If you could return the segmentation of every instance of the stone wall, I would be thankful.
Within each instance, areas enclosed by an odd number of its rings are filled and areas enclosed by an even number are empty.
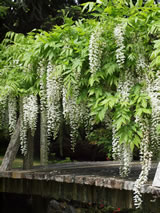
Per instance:
[[[13,193],[22,195],[37,196],[43,197],[43,198],[59,202],[59,200],[67,201],[68,205],[72,202],[79,202],[83,204],[89,204],[92,206],[96,205],[111,206],[122,209],[133,209],[133,189],[135,181],[140,171],[140,166],[138,163],[134,163],[129,177],[126,179],[121,179],[119,176],[119,162],[74,162],[72,163],[50,165],[45,167],[36,167],[31,170],[26,171],[20,170],[14,170],[0,173],[0,192],[5,193]],[[157,166],[156,164],[152,166],[149,178],[149,182],[142,187],[141,190],[143,197],[143,207],[144,213],[160,213],[160,188],[154,187],[151,184]]]
[[[112,206],[115,208],[125,209],[129,209],[133,208],[133,196],[132,191],[121,189],[123,190],[117,189],[112,189],[101,186],[88,185],[84,185],[72,183],[68,183],[52,181],[28,180],[22,179],[18,179],[0,178],[0,192],[20,194],[21,195],[39,196],[51,200],[59,201],[60,200],[67,201],[68,203],[73,202],[78,202],[84,205],[97,206],[101,205],[104,206]],[[156,213],[160,212],[160,199],[158,198],[154,200],[153,194],[146,194],[146,193],[142,195],[144,196],[143,211],[145,213]],[[68,209],[73,210],[69,204]],[[55,202],[50,202],[51,206]],[[49,213],[52,211],[48,209]],[[41,202],[38,202],[40,206]],[[79,213],[81,213],[79,209]]]

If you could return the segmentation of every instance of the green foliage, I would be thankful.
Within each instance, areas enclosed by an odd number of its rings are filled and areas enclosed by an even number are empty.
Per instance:
[[[8,7],[1,6],[1,3],[0,6],[0,16],[3,17],[7,14]]]
[[[150,99],[144,91],[146,87],[146,83],[139,85],[133,86],[129,92],[128,100],[122,100],[119,93],[117,92],[117,88],[120,76],[127,70],[136,78],[137,74],[136,67],[139,55],[143,56],[147,62],[152,68],[149,75],[154,77],[157,67],[159,70],[160,60],[160,37],[159,39],[160,12],[159,7],[152,1],[147,1],[145,4],[140,0],[135,4],[131,1],[126,1],[122,0],[116,1],[103,1],[89,2],[82,5],[84,12],[88,11],[89,19],[81,19],[74,21],[66,15],[64,18],[64,24],[60,26],[56,26],[49,32],[41,30],[34,30],[26,36],[11,32],[7,33],[5,38],[0,47],[0,97],[13,94],[19,97],[29,93],[39,94],[40,90],[40,79],[37,71],[40,60],[45,62],[50,61],[57,67],[52,75],[57,77],[61,76],[63,83],[68,89],[68,94],[72,94],[73,87],[79,87],[80,93],[77,102],[83,102],[87,103],[90,110],[90,115],[94,117],[94,124],[99,123],[103,121],[107,112],[109,111],[117,131],[117,135],[120,139],[120,143],[129,143],[133,151],[135,145],[138,147],[143,136],[139,126],[135,121],[135,117],[138,116],[142,118],[150,116],[151,112]],[[95,29],[103,29],[102,35],[98,42],[103,48],[102,61],[100,69],[94,74],[90,72],[89,63],[89,44],[91,35]],[[114,29],[119,23],[124,23],[125,27],[125,61],[122,69],[120,69],[116,61],[116,43],[114,35]],[[96,138],[98,144],[104,143],[104,138],[109,136],[100,135],[97,139],[94,131],[92,136]],[[146,70],[140,70],[141,73],[148,75]]]
[[[106,128],[99,128],[94,130],[88,135],[87,139],[88,138],[90,144],[94,144],[100,146],[103,151],[105,152],[108,159],[111,159],[112,153],[112,140],[111,131],[109,130],[104,129]]]

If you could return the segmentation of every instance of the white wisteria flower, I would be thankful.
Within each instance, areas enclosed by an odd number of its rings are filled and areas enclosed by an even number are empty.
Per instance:
[[[22,106],[20,111],[21,115],[21,125],[20,136],[21,146],[22,154],[26,155],[27,151],[27,132],[30,128],[33,137],[36,129],[37,123],[38,112],[39,110],[38,106],[37,97],[38,96],[32,95],[27,95],[29,96],[25,96],[22,101]]]
[[[141,172],[138,179],[136,180],[133,191],[134,191],[134,204],[136,208],[140,208],[142,204],[143,200],[142,201],[141,187],[146,183],[148,179],[148,175],[151,168],[151,163],[152,153],[149,149],[150,139],[150,135],[149,124],[148,119],[141,119],[137,117],[136,120],[140,125],[141,129],[143,133],[143,139],[141,140],[140,149],[140,157],[141,165],[142,167]]]
[[[2,96],[4,97],[0,97],[0,129],[3,129],[6,124],[8,125],[8,115],[7,117],[8,113],[8,111],[6,115],[7,107],[7,96]]]
[[[150,100],[152,109],[151,119],[150,126],[150,132],[151,144],[151,148],[154,153],[157,153],[157,151],[160,147],[160,135],[157,130],[158,126],[159,124],[160,126],[160,72],[157,72],[154,79],[149,81],[148,79],[147,91],[149,96],[150,96]]]
[[[116,42],[117,47],[116,52],[116,56],[117,62],[120,68],[122,68],[124,64],[125,60],[125,48],[124,41],[125,27],[124,23],[120,23],[122,24],[118,24],[115,28],[114,31],[114,35]]]
[[[73,91],[72,90],[72,95],[69,95],[68,96],[66,87],[64,85],[63,90],[63,114],[66,121],[70,126],[71,130],[70,131],[71,143],[71,147],[72,151],[76,151],[75,150],[76,141],[78,137],[78,130],[81,124],[83,123],[83,125],[87,128],[85,128],[88,132],[88,125],[87,127],[90,118],[88,109],[86,105],[82,103],[77,103],[77,99],[79,95],[79,89],[75,87]]]
[[[115,125],[112,125],[112,153],[113,159],[115,159],[120,160],[121,164],[120,171],[120,175],[123,177],[127,176],[129,174],[130,170],[130,163],[132,159],[132,153],[129,145],[125,144],[125,142],[120,144],[119,142],[119,138],[117,135],[117,131]],[[128,101],[131,88],[134,86],[135,82],[135,80],[131,72],[130,71],[126,71],[120,75],[119,82],[117,89],[117,92],[119,92],[121,101],[124,102]],[[114,124],[114,121],[113,122]]]
[[[38,74],[40,79],[40,107],[41,111],[44,111],[46,108],[47,101],[46,98],[46,83],[44,79],[46,78],[44,76],[46,72],[46,68],[47,68],[44,62],[42,60],[39,64]]]
[[[100,41],[102,33],[103,32],[101,28],[96,29],[92,34],[91,34],[89,46],[89,60],[90,70],[92,74],[94,74],[100,69],[101,65],[102,51],[103,53],[102,45]]]
[[[57,79],[54,75],[54,70],[55,72],[56,67],[49,62],[47,68],[47,83],[46,88],[47,86],[47,93],[46,91],[47,97],[47,123],[48,133],[48,137],[51,137],[52,133],[54,139],[56,138],[59,131],[60,126],[62,121],[62,106],[61,102],[62,96],[62,80],[59,76]]]
[[[17,100],[15,96],[10,95],[8,98],[8,108],[9,124],[9,132],[11,136],[14,130],[15,130],[17,119]]]

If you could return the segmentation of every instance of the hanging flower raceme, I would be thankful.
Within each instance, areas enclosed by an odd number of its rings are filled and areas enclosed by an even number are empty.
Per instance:
[[[129,96],[131,88],[135,85],[135,79],[133,75],[130,71],[126,70],[128,71],[126,71],[123,73],[121,73],[119,80],[119,85],[118,83],[117,91],[120,95],[120,97],[123,103],[123,101],[128,101]]]
[[[149,149],[150,139],[149,131],[150,133],[149,126],[149,122],[147,118],[145,119],[141,119],[137,117],[136,122],[138,122],[141,128],[143,134],[143,138],[140,145],[140,157],[141,165],[142,167],[141,172],[138,179],[136,180],[134,188],[134,203],[136,208],[140,208],[142,203],[142,200],[141,187],[147,182],[148,178],[149,171],[151,168],[151,163],[152,153]]]
[[[46,68],[47,68],[44,62],[42,60],[39,64],[38,74],[40,79],[40,107],[41,111],[44,111],[46,108],[47,101],[46,98],[46,84],[44,74],[45,76]]]
[[[8,98],[8,108],[9,124],[9,132],[11,136],[14,130],[15,130],[17,119],[17,100],[15,96],[10,95]]]
[[[156,153],[154,154],[157,154],[157,151],[160,147],[160,133],[159,135],[157,128],[158,130],[158,125],[160,125],[160,98],[159,94],[160,88],[160,72],[157,72],[154,80],[152,80],[148,81],[147,90],[148,93],[150,97],[150,99],[152,110],[150,126],[150,130],[151,146],[152,151]]]
[[[78,136],[78,130],[80,122],[81,117],[80,114],[81,109],[80,108],[77,103],[78,93],[79,93],[77,89],[76,91],[74,87],[74,91],[72,92],[72,96],[70,95],[69,97],[67,94],[67,90],[64,85],[63,90],[63,114],[66,121],[70,126],[71,130],[70,134],[71,140],[71,147],[74,152],[75,148],[76,140]]]
[[[121,145],[119,142],[119,137],[117,137],[117,132],[114,126],[113,125],[112,132],[112,156],[114,160],[120,160],[121,165],[120,168],[120,175],[121,177],[125,177],[128,176],[128,175],[130,171],[130,163],[132,159],[132,154],[131,149],[129,144],[122,143]]]
[[[23,102],[23,110],[24,116],[23,114],[24,121],[28,126],[31,130],[34,136],[34,133],[36,129],[37,123],[38,107],[37,96],[31,95],[28,96],[24,97]]]
[[[136,71],[139,76],[138,80],[139,82],[143,82],[145,80],[147,85],[146,90],[147,93],[150,98],[150,102],[152,110],[150,121],[150,148],[155,154],[156,156],[157,152],[157,151],[160,147],[160,136],[157,131],[158,126],[160,123],[160,99],[159,95],[160,87],[160,74],[159,70],[155,75],[154,78],[151,78],[148,74],[150,70],[149,67],[145,61],[145,60],[144,56],[140,55],[137,62],[137,67]]]
[[[6,115],[7,103],[7,97],[1,97],[0,100],[0,129],[3,129],[7,123],[7,127],[8,125],[8,116],[7,118],[8,112]]]
[[[47,124],[48,130],[48,137],[49,137],[53,134],[54,139],[56,138],[59,131],[60,126],[62,121],[62,106],[61,102],[62,96],[62,80],[59,76],[58,78],[54,77],[54,72],[56,67],[54,66],[50,63],[48,63],[47,70],[47,118],[48,126]]]
[[[129,144],[128,146],[125,142],[120,144],[119,142],[119,138],[117,135],[117,130],[115,125],[113,124],[112,127],[112,155],[114,159],[119,159],[121,163],[122,166],[120,168],[120,175],[123,177],[128,175],[130,170],[130,163],[132,159],[132,154]],[[118,93],[119,91],[121,101],[124,102],[128,102],[130,91],[133,86],[134,86],[135,82],[134,78],[131,72],[127,71],[122,75],[121,73],[117,90]],[[112,122],[114,123],[114,121]]]
[[[20,111],[21,115],[21,129],[20,134],[21,146],[22,154],[26,155],[25,154],[27,153],[27,133],[28,129],[31,129],[31,131],[33,137],[36,129],[37,124],[38,108],[37,96],[31,95],[27,96],[26,95],[23,99],[22,104]]]
[[[89,121],[89,112],[87,106],[83,103],[77,103],[77,101],[79,94],[79,89],[75,86],[72,91],[72,94],[70,95],[67,94],[67,90],[65,86],[63,88],[63,114],[66,121],[70,126],[71,130],[70,131],[71,143],[71,147],[74,152],[77,138],[79,133],[78,134],[78,130],[81,124],[82,124],[85,126],[87,131],[87,125]]]
[[[90,39],[89,48],[89,60],[90,70],[92,74],[94,74],[100,69],[101,65],[102,51],[103,53],[102,45],[100,41],[101,39],[102,32],[103,32],[101,28],[99,28],[95,30],[92,34]]]
[[[117,136],[116,132],[117,134],[116,128],[113,124],[112,129],[112,156],[114,160],[119,160],[120,159],[121,151],[120,153],[120,148],[119,137],[117,137]]]
[[[152,143],[155,143],[155,132],[156,127],[153,127],[153,116],[154,118],[156,113],[157,117],[159,113],[159,109],[155,109],[155,103],[156,105],[158,98],[157,100],[156,94],[154,90],[154,84],[151,79],[148,78],[149,67],[145,61],[144,55],[140,55],[137,61],[137,63],[136,72],[138,76],[137,78],[137,82],[141,84],[145,80],[147,84],[146,88],[145,88],[140,92],[143,93],[148,93],[151,102],[152,112],[151,119],[148,118],[150,117],[142,117],[136,116],[135,121],[139,126],[143,134],[143,137],[140,144],[140,154],[141,168],[141,172],[138,178],[135,183],[134,190],[134,203],[136,208],[140,208],[142,204],[143,200],[142,199],[141,189],[143,185],[147,182],[148,178],[149,171],[151,167],[152,151],[151,150]],[[154,142],[151,141],[154,140]]]
[[[117,47],[116,52],[116,56],[117,62],[120,68],[122,68],[124,64],[125,60],[125,48],[124,41],[125,27],[124,23],[120,23],[122,24],[118,24],[115,28],[114,31],[114,35],[116,42]]]
[[[132,154],[130,146],[130,144],[123,144],[125,143],[121,144],[120,149],[120,160],[122,165],[120,167],[120,173],[121,177],[125,177],[129,175],[130,171],[130,163],[132,159]]]
[[[136,66],[136,70],[137,74],[141,76],[142,75],[140,75],[142,71],[144,74],[144,72],[148,67],[145,61],[145,59],[143,55],[141,53],[138,57],[137,63]]]

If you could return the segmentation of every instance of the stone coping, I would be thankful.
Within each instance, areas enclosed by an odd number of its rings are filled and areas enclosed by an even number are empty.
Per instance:
[[[131,175],[126,179],[120,178],[118,172],[120,164],[119,162],[111,161],[104,162],[75,162],[59,164],[60,163],[41,167],[43,166],[34,167],[33,169],[27,170],[14,169],[10,171],[0,171],[0,178],[23,179],[34,180],[49,181],[53,181],[61,183],[71,183],[101,187],[109,188],[111,189],[128,190],[132,191],[134,187],[135,180],[138,176],[141,168],[139,162],[133,162],[131,165]],[[153,194],[158,197],[160,197],[160,188],[151,186],[152,182],[151,180],[141,188],[141,193],[149,193]],[[155,173],[157,167],[157,163],[152,163],[152,171],[150,175],[152,180]]]

